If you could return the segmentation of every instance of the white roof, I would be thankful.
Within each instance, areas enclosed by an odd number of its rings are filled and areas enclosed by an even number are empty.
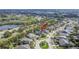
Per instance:
[[[31,41],[33,40],[25,37],[20,40]]]
[[[35,38],[39,37],[39,36],[32,33],[30,33],[27,35],[31,38]]]

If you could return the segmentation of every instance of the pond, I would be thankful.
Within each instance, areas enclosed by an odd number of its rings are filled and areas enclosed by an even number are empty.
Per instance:
[[[18,27],[18,25],[2,25],[4,26],[0,26],[0,30],[7,30],[12,29]]]

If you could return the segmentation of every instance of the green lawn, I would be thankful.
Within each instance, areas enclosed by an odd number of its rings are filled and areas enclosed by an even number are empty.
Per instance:
[[[42,49],[48,49],[49,47],[48,43],[45,41],[43,41],[39,44]]]

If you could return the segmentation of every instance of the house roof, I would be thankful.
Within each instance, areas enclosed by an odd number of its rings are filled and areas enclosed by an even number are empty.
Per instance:
[[[31,41],[33,40],[25,37],[20,40],[22,41]]]
[[[65,46],[69,44],[69,42],[66,36],[60,36],[57,38],[59,41],[59,45],[61,46]]]
[[[63,39],[64,40],[59,40],[59,44],[62,46],[68,45],[70,43],[68,41]]]
[[[20,45],[15,48],[16,49],[28,49],[30,47],[27,45]]]
[[[30,33],[27,35],[31,38],[38,38],[40,36]]]

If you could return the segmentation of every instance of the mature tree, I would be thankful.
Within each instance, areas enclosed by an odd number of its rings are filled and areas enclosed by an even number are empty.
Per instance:
[[[31,49],[34,49],[35,45],[35,41],[31,41],[29,45]]]
[[[7,30],[4,34],[4,38],[6,38],[12,35],[12,33],[8,31]]]

